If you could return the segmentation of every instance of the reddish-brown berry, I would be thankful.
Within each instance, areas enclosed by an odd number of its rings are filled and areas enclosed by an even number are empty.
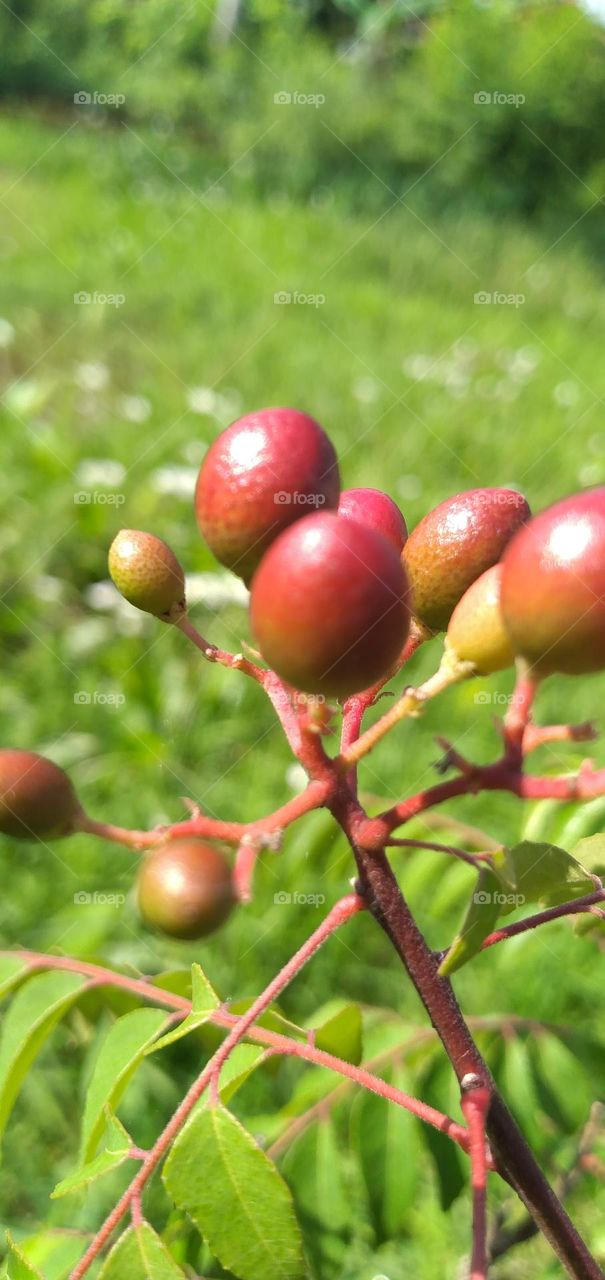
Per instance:
[[[472,663],[476,675],[488,675],[505,669],[513,665],[515,656],[508,633],[505,628],[501,608],[501,592],[502,566],[499,562],[480,576],[467,590],[452,613],[445,640],[446,660],[450,663]]]
[[[403,648],[409,628],[408,587],[405,573],[394,547],[376,530],[330,513],[318,513],[300,521],[280,535],[265,556],[251,584],[251,627],[266,661],[285,681],[306,692],[344,698],[369,686],[385,675]]]
[[[169,621],[181,615],[185,609],[185,579],[182,567],[167,544],[152,534],[137,530],[121,530],[116,536],[110,548],[108,559],[109,571],[115,585],[123,597],[138,609]]]
[[[446,500],[426,515],[407,540],[403,552],[403,560],[408,572],[412,596],[412,606],[415,616],[432,631],[445,630],[456,605],[470,585],[488,568],[497,562],[514,533],[530,516],[529,506],[521,493],[507,489],[485,488],[466,491]]]
[[[288,526],[314,510],[336,508],[340,491],[338,464],[332,444],[319,424],[306,414],[290,408],[272,408],[249,414],[229,426],[212,444],[203,462],[198,479],[195,498],[196,517],[201,532],[217,559],[248,582],[269,545]]]
[[[353,488],[342,492],[338,506],[338,515],[344,518],[353,519],[378,531],[392,543],[399,554],[407,538],[407,528],[405,520],[398,506],[385,492],[372,488]]]
[[[556,504],[538,515],[516,534],[503,558],[502,599],[503,616],[515,651],[526,659],[537,676],[557,672],[572,674],[593,672],[605,668],[605,485],[575,495]]]
[[[138,877],[137,890],[138,905],[143,918],[147,924],[173,937],[184,939],[197,939],[211,934],[226,921],[234,905],[231,869],[225,857],[213,846],[197,838],[185,837],[172,840],[151,851],[146,857]]]
[[[0,832],[18,839],[50,839],[69,835],[75,828],[81,809],[71,781],[62,769],[49,760],[35,753],[14,749],[2,749],[0,753]]]

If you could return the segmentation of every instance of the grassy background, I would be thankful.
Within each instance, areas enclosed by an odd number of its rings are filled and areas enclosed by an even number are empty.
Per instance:
[[[192,519],[191,490],[204,450],[221,427],[242,412],[268,404],[291,403],[316,414],[339,449],[344,484],[383,485],[401,505],[411,526],[435,502],[463,487],[510,484],[522,488],[534,509],[603,475],[605,372],[600,352],[605,293],[599,263],[529,227],[470,213],[425,221],[398,204],[377,223],[334,206],[327,192],[297,203],[286,194],[255,198],[243,173],[209,186],[192,141],[80,111],[45,116],[23,108],[0,118],[3,301],[0,340],[1,643],[0,732],[4,744],[40,750],[67,767],[92,815],[143,828],[182,815],[181,796],[194,797],[210,813],[239,820],[256,818],[282,801],[299,782],[261,692],[199,659],[176,634],[117,606],[104,587],[108,544],[121,525],[151,529],[170,543],[191,574],[216,574]],[[254,902],[207,944],[176,944],[148,935],[138,923],[131,895],[136,861],[128,852],[82,837],[47,847],[1,841],[2,945],[61,950],[149,973],[201,961],[224,996],[255,994],[317,920],[316,908],[274,905],[273,894],[297,889],[336,900],[352,872],[347,851],[315,816],[289,837],[282,857],[263,861]],[[594,939],[577,939],[565,924],[484,956],[455,982],[470,1016],[511,1015],[598,1030],[602,989]],[[74,1092],[100,1010],[71,1019],[30,1079],[11,1124],[1,1187],[6,1222],[30,1232],[46,1214],[50,1186],[74,1164]],[[434,1169],[426,1152],[419,1156],[419,1189],[394,1240],[387,1244],[359,1212],[345,1227],[345,1251],[317,1263],[320,1277],[454,1277],[467,1245],[468,1209],[465,1197],[446,1215],[438,1204]],[[443,732],[472,756],[488,759],[498,748],[491,718],[512,686],[508,675],[449,692],[416,724],[401,728],[362,767],[362,785],[376,808],[430,783],[437,754],[433,734]],[[424,1025],[424,1016],[381,935],[356,920],[283,999],[288,1015],[304,1020],[332,993],[394,1010],[399,1030]],[[439,856],[418,854],[400,862],[402,881],[434,945],[448,942],[470,885],[466,868],[445,869]],[[127,1097],[126,1114],[141,1141],[150,1140],[196,1067],[195,1051],[175,1053],[169,1079],[151,1067]],[[199,580],[193,619],[210,639],[238,648],[248,634],[246,613],[222,575]],[[604,679],[551,682],[539,699],[540,718],[598,719]],[[518,803],[492,796],[457,802],[451,811],[510,841],[522,830]],[[242,1095],[241,1114],[260,1117],[287,1102],[295,1074],[288,1068]],[[604,1258],[605,1238],[596,1221],[604,1200],[595,1179],[574,1193],[573,1212]],[[495,1275],[547,1277],[559,1274],[544,1245],[533,1243]],[[80,1207],[54,1205],[52,1222],[90,1228],[110,1193],[96,1192]],[[572,1158],[572,1139],[544,1126],[542,1155],[552,1174]],[[535,768],[562,770],[583,752],[542,749]],[[80,891],[125,894],[124,906],[74,904]],[[410,679],[426,676],[439,660],[439,641],[417,658]],[[518,305],[477,305],[476,292],[523,295]],[[78,292],[125,296],[122,305],[73,303]],[[281,290],[322,296],[320,304],[275,304]],[[524,1113],[523,1078],[510,1073],[508,1092]],[[539,819],[553,839],[557,820],[542,809]],[[360,165],[358,182],[371,186],[375,179]],[[496,1059],[507,1038],[490,1036]],[[345,1123],[342,1162],[349,1160]]]

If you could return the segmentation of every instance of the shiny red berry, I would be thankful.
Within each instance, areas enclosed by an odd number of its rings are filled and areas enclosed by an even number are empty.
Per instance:
[[[373,529],[330,513],[318,513],[296,523],[282,534],[269,549],[253,579],[251,591],[251,626],[265,661],[287,682],[306,692],[342,698],[366,688],[385,675],[401,651],[409,630],[408,585],[399,557],[391,543]]]
[[[538,676],[558,672],[573,674],[593,672],[605,668],[605,485],[575,495],[557,503],[535,517],[512,540],[503,557],[502,606],[505,623],[516,652],[528,661]]]
[[[405,520],[398,506],[385,492],[372,488],[353,488],[342,492],[338,506],[338,515],[344,518],[353,519],[378,531],[392,543],[396,550],[400,553],[407,538],[407,529]]]
[[[249,414],[230,425],[212,444],[202,464],[196,488],[195,509],[200,530],[217,559],[248,582],[267,548],[286,527],[313,511],[336,509],[340,488],[338,465],[333,446],[318,422],[302,412],[289,408],[272,408]]]

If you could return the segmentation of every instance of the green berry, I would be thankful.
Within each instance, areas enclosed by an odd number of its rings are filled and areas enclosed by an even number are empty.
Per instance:
[[[167,544],[153,535],[139,530],[120,530],[110,548],[108,560],[110,574],[118,590],[127,601],[141,610],[166,620],[170,620],[179,616],[185,611],[185,579],[182,567]]]
[[[488,675],[505,669],[513,665],[515,656],[509,636],[504,625],[500,599],[502,575],[502,565],[497,563],[480,576],[468,589],[456,607],[450,620],[445,642],[447,662],[472,663],[476,675]]]

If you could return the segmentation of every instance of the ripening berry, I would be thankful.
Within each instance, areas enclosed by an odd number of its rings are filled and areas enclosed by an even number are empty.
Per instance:
[[[404,517],[396,503],[384,492],[371,488],[353,488],[342,492],[338,506],[338,515],[344,518],[353,519],[378,531],[392,543],[399,554],[407,538],[407,527]]]
[[[578,674],[596,671],[605,668],[605,485],[575,495],[557,503],[535,517],[513,539],[503,558],[502,605],[504,620],[515,651],[529,662],[535,675],[542,676],[555,672]]]
[[[126,600],[139,609],[166,620],[177,617],[185,611],[185,579],[182,567],[167,544],[152,534],[137,530],[121,530],[116,536],[110,548],[108,560],[110,574],[117,589]]]
[[[226,921],[234,905],[231,869],[225,857],[214,847],[198,838],[185,837],[174,839],[154,849],[146,856],[138,877],[137,890],[138,905],[143,919],[148,925],[176,938],[185,939],[198,939],[211,934]]]
[[[319,424],[306,414],[290,408],[271,408],[249,414],[230,425],[212,444],[202,464],[196,488],[195,509],[200,531],[218,560],[239,575],[248,583],[267,548],[284,528],[313,511],[336,509],[340,491],[338,464],[332,444]]]
[[[14,749],[2,749],[0,753],[0,832],[19,839],[50,839],[68,835],[75,829],[81,809],[70,779],[62,769],[49,760],[35,753]]]
[[[497,562],[514,533],[530,516],[529,507],[524,497],[516,491],[494,488],[469,490],[446,500],[426,515],[407,540],[402,554],[410,583],[413,613],[431,631],[446,630],[454,608],[470,585],[488,568]]]
[[[505,669],[513,665],[515,656],[502,616],[500,599],[502,574],[502,566],[499,562],[480,576],[467,590],[453,612],[448,628],[445,642],[446,660],[473,664],[476,675],[488,675]]]
[[[264,659],[285,681],[306,692],[344,698],[366,688],[386,674],[405,644],[410,622],[406,576],[394,547],[382,536],[369,527],[330,513],[316,513],[288,528],[270,547],[254,577],[251,590],[251,626]]]

